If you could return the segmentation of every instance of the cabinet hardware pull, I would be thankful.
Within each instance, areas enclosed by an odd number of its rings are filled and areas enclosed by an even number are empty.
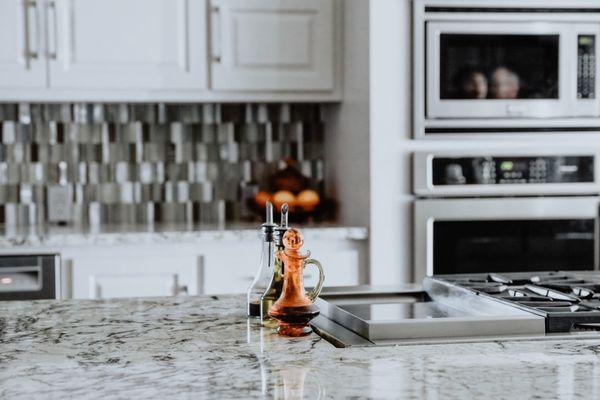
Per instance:
[[[24,20],[25,24],[24,29],[25,38],[24,43],[24,55],[28,69],[30,65],[30,60],[34,60],[38,58],[38,45],[39,41],[38,32],[39,27],[38,14],[37,0],[25,0],[23,4],[24,6]],[[35,28],[35,33],[32,34],[31,30],[32,24]],[[32,45],[32,37],[34,39],[35,49]],[[33,12],[33,18],[32,15],[32,10]]]
[[[182,294],[188,295],[188,286],[186,285],[180,285],[182,286],[177,286],[175,291],[175,295]]]
[[[220,10],[219,6],[213,6],[211,9],[212,16],[211,21],[211,58],[214,63],[221,63],[221,41]]]
[[[56,2],[52,0],[47,2],[47,8],[46,15],[47,19],[48,41],[47,58],[53,60],[57,60],[57,26],[56,19],[57,15],[56,6]],[[52,12],[52,17],[50,17],[50,12]]]

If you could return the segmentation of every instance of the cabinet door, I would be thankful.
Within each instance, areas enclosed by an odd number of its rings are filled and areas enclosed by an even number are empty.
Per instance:
[[[190,294],[196,294],[198,290],[202,261],[201,257],[186,252],[176,246],[157,246],[150,248],[143,246],[133,245],[129,246],[109,246],[101,248],[97,247],[73,252],[63,252],[63,258],[70,261],[73,287],[72,293],[74,298],[108,298],[131,297],[166,296]]]
[[[40,4],[34,0],[1,0],[0,5],[0,88],[29,88],[44,87],[46,83],[46,71],[40,47]]]
[[[56,6],[48,8],[48,50],[51,58],[50,65],[50,86],[55,88],[128,89],[201,89],[206,87],[206,0],[54,0]]]
[[[256,274],[260,263],[260,242],[250,244],[232,243],[228,246],[215,246],[209,251],[205,253],[205,259],[202,280],[202,294],[223,294],[246,293]],[[231,247],[235,247],[235,251],[231,251]]]
[[[221,248],[214,247],[210,250],[205,252],[201,294],[222,294],[245,293],[257,272],[260,261],[258,241],[256,244],[241,244],[237,243]],[[366,242],[347,240],[329,240],[307,239],[304,246],[304,251],[311,250],[311,258],[315,258],[323,265],[325,276],[324,286],[348,286],[366,283]],[[306,268],[304,274],[304,282],[306,287],[314,287],[318,280],[318,271],[316,267],[311,265]],[[235,246],[235,251],[231,251],[231,246]]]
[[[215,90],[333,90],[334,46],[334,23],[333,0],[213,0],[211,9],[212,33],[212,83]]]
[[[339,250],[334,253],[317,255],[313,256],[322,264],[324,270],[325,276],[324,286],[328,287],[339,286],[350,286],[359,284],[359,261],[360,255],[357,250],[348,249]],[[318,281],[319,275],[317,267],[310,265],[306,267],[304,275],[304,282],[306,287],[314,287]]]

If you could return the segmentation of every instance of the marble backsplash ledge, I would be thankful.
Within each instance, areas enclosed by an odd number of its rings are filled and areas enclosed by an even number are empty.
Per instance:
[[[267,178],[291,158],[306,177],[310,177],[317,190],[324,190],[323,126],[320,104],[87,104],[0,104],[0,223],[19,226],[43,224],[65,214],[73,224],[217,223],[242,220],[252,215],[245,205],[247,197],[259,188],[265,186]]]

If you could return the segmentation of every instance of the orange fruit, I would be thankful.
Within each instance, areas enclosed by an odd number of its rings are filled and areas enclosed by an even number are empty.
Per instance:
[[[300,192],[296,198],[296,204],[302,208],[305,211],[309,212],[315,209],[315,208],[320,202],[320,198],[317,192],[313,190],[308,189]]]
[[[271,195],[268,193],[264,191],[260,191],[255,194],[254,199],[257,205],[261,207],[266,207],[266,203],[271,200]]]
[[[282,190],[277,192],[273,195],[272,200],[273,203],[277,209],[281,209],[281,207],[284,203],[288,203],[289,207],[293,208],[296,202],[296,198],[292,192],[286,190]]]

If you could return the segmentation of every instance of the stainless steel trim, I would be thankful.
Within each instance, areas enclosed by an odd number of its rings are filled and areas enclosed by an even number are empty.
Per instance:
[[[476,196],[547,195],[565,195],[596,194],[600,193],[600,158],[597,152],[593,152],[588,149],[553,150],[547,148],[534,152],[528,151],[507,149],[488,151],[483,150],[475,151],[468,151],[416,152],[413,156],[413,193],[419,196],[438,197],[467,196]],[[514,184],[492,185],[471,185],[465,186],[461,185],[433,186],[432,161],[434,157],[482,157],[484,156],[522,156],[526,157],[545,156],[594,156],[594,181],[590,183],[562,183],[540,184]]]
[[[322,315],[318,315],[310,324],[316,333],[331,343],[336,347],[340,348],[351,347],[357,347],[374,346],[375,344],[352,331],[336,323],[330,319]]]
[[[63,268],[60,255],[54,255],[55,275],[54,281],[55,287],[55,295],[56,299],[63,299]]]
[[[529,197],[517,198],[482,198],[460,199],[425,199],[416,201],[414,207],[414,246],[415,258],[414,281],[419,281],[425,277],[433,275],[433,221],[446,221],[503,220],[509,219],[530,220],[559,219],[595,219],[596,256],[594,268],[598,269],[599,204],[600,200],[596,197],[579,197],[555,197],[533,198]]]
[[[351,347],[390,346],[421,345],[428,344],[473,343],[493,342],[498,341],[518,341],[581,340],[599,339],[600,335],[597,331],[550,334],[514,334],[483,336],[446,337],[444,338],[424,338],[404,339],[400,340],[394,339],[369,341],[329,319],[320,315],[311,322],[311,324],[316,333],[336,347],[340,348]]]
[[[73,298],[73,259],[67,258],[61,261],[60,255],[57,255],[57,263],[60,267],[59,269],[60,275],[59,286],[57,286],[57,293],[60,293],[59,299],[69,299]]]
[[[345,286],[324,287],[319,297],[327,299],[334,299],[337,301],[341,297],[350,296],[348,297],[388,295],[391,293],[396,294],[400,293],[409,295],[410,294],[418,294],[423,292],[422,284],[413,284],[394,285],[392,288],[388,285],[367,285]]]

